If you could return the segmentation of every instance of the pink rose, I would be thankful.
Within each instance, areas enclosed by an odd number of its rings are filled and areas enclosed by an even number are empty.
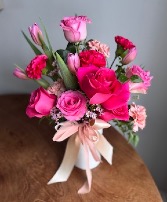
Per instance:
[[[42,75],[42,70],[46,67],[46,63],[47,59],[48,59],[46,55],[37,55],[34,59],[33,58],[28,66],[27,65],[26,72],[27,76],[32,79],[40,79]]]
[[[26,74],[25,71],[17,67],[14,69],[13,75],[20,79],[26,80],[29,79]]]
[[[137,52],[136,48],[135,47],[133,48],[128,50],[127,54],[123,57],[122,62],[123,65],[126,65],[130,63],[136,58]]]
[[[64,17],[62,21],[61,19],[61,23],[60,25],[62,28],[64,32],[64,35],[67,41],[73,43],[81,41],[85,39],[86,39],[87,34],[86,23],[91,23],[91,21],[85,16],[77,16],[75,17]]]
[[[33,27],[29,27],[29,31],[31,36],[33,40],[36,44],[41,46],[42,45],[40,39],[40,38],[43,39],[42,31],[40,29],[36,23],[35,23],[31,26]]]
[[[95,50],[101,53],[106,57],[108,58],[110,55],[110,50],[109,46],[108,46],[105,44],[104,44],[97,40],[90,40],[89,42],[88,40],[88,45],[91,50]]]
[[[131,93],[139,93],[146,94],[149,87],[150,85],[151,87],[151,81],[153,77],[154,76],[150,76],[150,72],[149,71],[145,71],[139,66],[135,66],[135,65],[131,67],[128,67],[126,70],[126,76],[129,78],[131,78],[131,76],[135,75],[139,76],[142,80],[143,82],[138,83],[134,83],[130,81],[129,82],[129,89]]]
[[[139,128],[143,129],[145,127],[146,123],[146,119],[147,115],[146,114],[146,110],[144,106],[137,105],[134,103],[132,103],[129,110],[129,114],[133,119],[133,131],[136,132],[138,131],[138,127]]]
[[[100,104],[104,110],[103,112],[107,114],[105,119],[105,115],[103,116],[102,116],[106,121],[111,119],[109,118],[112,118],[117,117],[116,112],[114,115],[114,110],[120,111],[117,109],[124,106],[128,104],[127,103],[130,95],[128,82],[123,84],[119,82],[114,71],[114,70],[107,68],[100,68],[93,66],[89,66],[87,67],[82,67],[78,69],[77,75],[80,87],[86,94],[90,100],[90,104]],[[126,115],[122,114],[120,113],[119,119],[125,120],[127,118],[128,120],[127,112],[127,108],[125,111]]]
[[[72,53],[68,53],[67,59],[67,63],[68,69],[69,69],[71,73],[76,74],[77,69],[80,67],[80,61],[79,57],[77,53],[73,54]]]
[[[70,121],[77,121],[81,119],[84,115],[85,114],[87,109],[86,104],[86,99],[84,95],[77,91],[74,91],[70,90],[60,94],[62,95],[58,98],[57,105],[56,107],[60,110],[66,119]]]
[[[41,87],[31,93],[30,101],[28,106],[26,110],[26,113],[30,118],[35,117],[42,118],[40,117],[46,116],[50,114],[50,111],[56,103],[56,99],[57,99],[55,95],[49,94],[46,90]]]

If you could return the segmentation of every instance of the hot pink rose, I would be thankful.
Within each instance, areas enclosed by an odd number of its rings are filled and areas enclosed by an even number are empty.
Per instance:
[[[62,93],[57,102],[57,106],[56,106],[62,113],[67,120],[72,121],[77,121],[81,119],[84,115],[85,114],[87,109],[86,104],[86,99],[84,95],[77,91],[74,91],[70,90],[63,93]]]
[[[129,82],[129,89],[131,93],[139,93],[146,94],[149,87],[150,85],[151,87],[151,81],[153,77],[154,76],[150,76],[150,72],[149,71],[145,71],[139,66],[135,66],[135,65],[131,67],[128,67],[126,71],[126,76],[129,78],[134,75],[135,75],[139,76],[142,80],[143,82],[138,83],[134,83],[130,81]]]
[[[136,132],[138,131],[138,127],[139,128],[143,129],[145,127],[146,123],[146,119],[147,115],[146,114],[146,110],[144,106],[137,105],[134,103],[132,103],[129,110],[129,114],[133,119],[133,131]]]
[[[28,66],[27,65],[26,72],[27,76],[32,79],[40,79],[42,75],[42,70],[46,67],[46,63],[47,59],[48,59],[46,55],[37,55],[34,59],[33,58]]]
[[[46,90],[41,87],[31,93],[30,101],[28,106],[26,110],[26,113],[30,118],[35,117],[42,118],[40,117],[46,116],[50,114],[50,111],[56,103],[56,99],[57,99],[55,95],[49,94]]]
[[[111,120],[109,119],[111,118],[117,117],[116,113],[114,116],[114,110],[120,111],[117,109],[124,106],[128,104],[127,103],[130,95],[128,82],[123,84],[119,82],[114,71],[114,70],[107,68],[100,68],[93,66],[89,66],[87,67],[82,67],[78,69],[77,75],[80,87],[86,94],[90,100],[90,104],[101,104],[101,105],[106,113],[106,119],[104,114],[103,119],[107,120]],[[123,120],[126,120],[125,115],[128,119],[127,115],[120,114],[119,118]]]
[[[87,34],[86,23],[90,23],[91,21],[85,16],[78,16],[74,17],[64,17],[62,21],[61,19],[61,23],[60,25],[62,28],[64,32],[64,37],[65,35],[66,40],[72,43],[78,42],[84,40],[86,38]]]

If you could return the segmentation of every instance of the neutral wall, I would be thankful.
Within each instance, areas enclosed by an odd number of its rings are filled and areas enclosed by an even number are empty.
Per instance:
[[[138,51],[138,56],[134,63],[145,65],[146,68],[150,70],[154,78],[152,85],[147,96],[142,96],[140,102],[147,107],[148,116],[146,129],[140,133],[140,142],[137,150],[146,163],[159,187],[167,191],[167,153],[166,116],[167,112],[166,103],[167,95],[166,84],[167,68],[166,64],[167,52],[167,26],[166,22],[167,18],[167,0],[142,0],[138,1],[130,0],[124,0],[120,1],[108,0],[103,1],[97,0],[87,0],[83,1],[79,0],[48,0],[4,0],[5,8],[0,13],[0,94],[30,92],[37,87],[35,83],[18,80],[11,75],[14,68],[14,63],[24,68],[29,62],[34,55],[21,35],[21,29],[27,32],[27,27],[34,22],[39,22],[39,16],[43,19],[49,33],[50,38],[55,49],[61,48],[65,47],[66,43],[61,30],[59,23],[63,16],[75,15],[75,13],[89,16],[92,20],[92,24],[88,26],[88,38],[94,38],[110,45],[111,49],[111,58],[113,57],[115,49],[114,36],[120,34],[130,39],[136,44]]]

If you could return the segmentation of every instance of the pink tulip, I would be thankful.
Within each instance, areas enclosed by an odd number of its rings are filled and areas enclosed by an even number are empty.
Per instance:
[[[77,70],[80,66],[80,60],[78,55],[76,52],[75,54],[69,53],[67,57],[67,65],[72,74],[76,74]]]
[[[33,24],[35,25],[31,25],[33,26],[28,28],[31,36],[33,40],[36,44],[41,46],[42,45],[40,39],[41,38],[43,38],[42,32],[36,23]]]
[[[20,79],[26,80],[29,79],[26,74],[25,71],[17,67],[14,69],[13,75]]]
[[[122,64],[125,65],[129,64],[131,62],[136,58],[137,52],[136,47],[129,49],[128,52],[122,60]]]

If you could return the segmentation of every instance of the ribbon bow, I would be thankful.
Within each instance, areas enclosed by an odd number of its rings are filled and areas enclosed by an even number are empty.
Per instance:
[[[81,194],[89,193],[91,189],[92,179],[92,175],[91,171],[89,167],[89,149],[95,161],[100,161],[99,155],[98,155],[97,151],[104,157],[109,164],[112,164],[112,160],[113,148],[110,144],[105,138],[105,137],[98,132],[98,130],[110,127],[110,124],[100,119],[96,119],[95,121],[91,121],[88,125],[84,123],[80,124],[76,122],[72,122],[68,121],[61,123],[57,126],[55,128],[57,131],[53,138],[53,141],[57,141],[59,142],[64,140],[69,137],[70,137],[67,143],[66,150],[61,164],[59,168],[55,174],[48,183],[49,184],[67,181],[74,167],[78,154],[80,146],[80,144],[83,144],[84,151],[86,163],[86,172],[87,180],[79,190],[78,193]],[[61,126],[59,129],[57,128]]]

